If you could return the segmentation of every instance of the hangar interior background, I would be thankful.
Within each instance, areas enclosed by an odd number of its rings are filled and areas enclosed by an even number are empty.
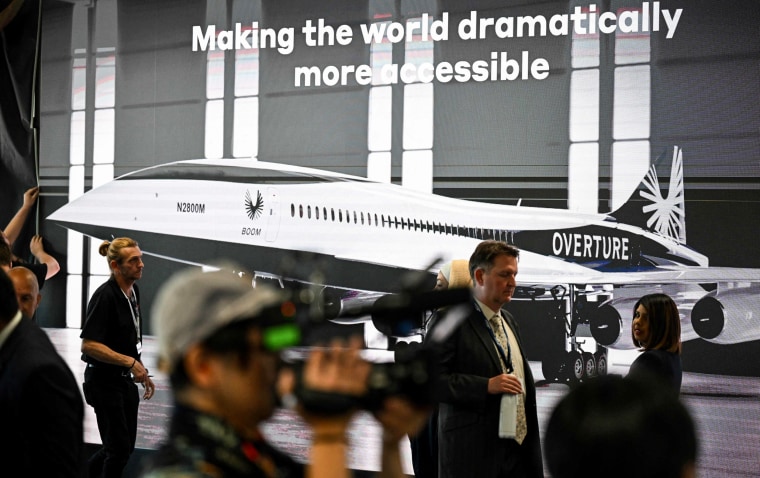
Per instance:
[[[407,27],[429,13],[431,21],[447,11],[450,27],[476,13],[479,18],[551,15],[595,7],[600,12],[640,11],[654,3],[637,0],[566,1],[334,0],[319,1],[229,0],[44,0],[40,17],[31,14],[5,27],[4,48],[10,64],[37,51],[35,20],[40,18],[39,71],[24,67],[2,77],[4,87],[26,76],[36,88],[31,125],[14,126],[3,101],[3,125],[12,135],[2,135],[2,220],[5,225],[19,205],[22,192],[38,182],[42,192],[36,217],[25,230],[26,238],[39,231],[64,270],[46,284],[37,320],[43,327],[79,329],[89,293],[106,277],[105,265],[90,240],[44,221],[49,214],[83,193],[127,172],[179,159],[239,157],[339,171],[460,199],[606,213],[624,202],[651,161],[675,145],[683,149],[688,244],[718,266],[760,268],[755,242],[760,232],[760,79],[760,12],[754,0],[720,3],[704,0],[659,1],[660,9],[683,9],[675,35],[667,39],[665,31],[611,35],[581,34],[463,40],[452,34],[447,41],[424,41],[418,34],[409,42],[352,43],[344,46],[307,47],[297,29],[308,20],[322,19],[327,26],[349,25],[357,39],[362,25],[397,23]],[[378,77],[369,85],[295,87],[294,67],[399,63],[451,62],[489,59],[492,52],[507,52],[512,59],[524,53],[547,60],[550,74],[543,80],[387,83]],[[757,341],[718,346],[698,339],[684,346],[684,364],[695,372],[758,377]],[[191,51],[193,26],[231,32],[239,24],[252,30],[254,21],[260,29],[296,28],[293,51],[285,55],[274,48]],[[148,308],[159,285],[181,265],[146,255],[146,275],[142,282],[144,306]],[[23,120],[31,113],[21,106]]]
[[[684,9],[674,35],[667,39],[666,31],[624,34],[552,35],[502,39],[490,32],[484,39],[463,40],[453,33],[457,25],[475,12],[478,19],[571,13],[576,6],[621,14],[649,3],[638,1],[568,2],[530,1],[515,2],[379,1],[280,2],[241,0],[134,2],[102,1],[45,1],[41,40],[39,179],[43,193],[38,223],[66,272],[51,280],[39,314],[41,325],[79,327],[88,295],[108,272],[87,239],[44,222],[49,213],[91,188],[129,171],[181,159],[240,157],[333,170],[468,200],[601,212],[611,212],[627,198],[652,160],[676,145],[683,149],[688,244],[717,266],[760,267],[760,260],[752,252],[760,207],[760,113],[754,100],[760,97],[757,75],[760,39],[755,33],[759,13],[750,1],[722,7],[710,2],[662,2],[661,9]],[[550,74],[543,80],[389,83],[376,74],[371,85],[294,86],[294,67],[371,64],[377,71],[385,64],[489,60],[491,52],[505,52],[516,59],[524,52],[547,61]],[[285,55],[273,47],[192,51],[193,26],[233,32],[236,28],[278,31],[294,28],[293,51]],[[410,42],[361,42],[360,25],[420,22],[424,13],[431,21],[447,11],[450,34],[446,41],[424,41],[418,33]],[[319,19],[329,26],[350,25],[355,38],[348,46],[307,46],[299,29],[306,21]],[[144,299],[149,304],[156,288],[179,266],[168,261],[149,257]],[[759,371],[746,360],[753,343],[719,347],[734,373],[756,375]],[[696,362],[714,347],[705,343],[690,343],[684,358]],[[16,202],[27,185],[13,183]],[[718,366],[709,360],[700,366],[705,370]],[[50,306],[65,299],[68,308]]]

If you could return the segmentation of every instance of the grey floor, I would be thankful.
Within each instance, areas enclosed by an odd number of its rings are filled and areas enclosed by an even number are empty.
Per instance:
[[[698,476],[702,478],[760,476],[760,377],[737,377],[684,373],[681,397],[697,423],[700,445]],[[144,346],[144,361],[154,375],[157,390],[154,399],[141,403],[137,446],[143,455],[156,448],[164,437],[171,408],[171,395],[166,378],[160,373],[155,365],[156,350],[154,339],[147,337]],[[349,465],[352,469],[372,471],[379,469],[380,428],[369,413],[358,413],[349,432],[350,447]],[[309,430],[295,413],[280,409],[264,427],[264,432],[272,442],[301,461],[306,461],[310,439]],[[568,390],[567,385],[543,382],[540,362],[529,362],[537,381],[538,417],[542,435],[553,406]],[[47,329],[56,347],[69,364],[81,383],[83,364],[80,360],[78,329]],[[86,406],[85,429],[85,441],[90,444],[100,443],[93,410]],[[626,374],[631,355],[622,354],[618,356],[610,355],[610,373]],[[401,446],[405,473],[412,475],[411,458],[408,442],[404,441]]]

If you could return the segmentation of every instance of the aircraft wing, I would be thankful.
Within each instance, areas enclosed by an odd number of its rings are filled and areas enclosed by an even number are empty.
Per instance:
[[[557,281],[558,276],[540,272],[520,271],[520,283],[542,284],[547,285],[554,283],[578,284],[587,285],[606,285],[658,284],[675,282],[700,284],[719,283],[760,283],[760,270],[747,268],[712,267],[663,266],[659,266],[650,270],[617,272],[602,272],[590,269],[569,274],[565,272],[560,276],[565,280]]]
[[[760,339],[760,323],[757,316],[760,309],[760,270],[745,268],[714,267],[660,266],[647,271],[602,272],[590,269],[583,273],[565,275],[562,281],[553,280],[550,275],[521,270],[519,281],[523,299],[553,299],[551,292],[558,287],[564,292],[566,287],[573,289],[581,295],[602,297],[602,302],[590,317],[585,317],[594,336],[600,343],[613,348],[633,348],[628,336],[634,303],[643,295],[658,292],[668,294],[677,302],[681,319],[682,341],[700,338],[718,344],[735,344]]]

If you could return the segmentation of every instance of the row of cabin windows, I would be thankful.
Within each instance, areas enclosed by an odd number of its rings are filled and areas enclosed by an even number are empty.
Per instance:
[[[470,228],[456,225],[444,224],[401,217],[374,213],[369,213],[330,208],[307,205],[296,205],[291,202],[291,217],[296,217],[304,219],[311,219],[361,225],[384,227],[406,230],[436,233],[474,238],[482,240],[494,239],[507,242],[509,232],[505,230],[476,228]]]

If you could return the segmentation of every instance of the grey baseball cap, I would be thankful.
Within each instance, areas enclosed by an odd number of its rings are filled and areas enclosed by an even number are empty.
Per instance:
[[[244,276],[231,272],[235,268],[226,268],[205,273],[201,268],[192,268],[180,271],[174,275],[160,288],[151,310],[152,329],[157,336],[159,350],[160,368],[169,373],[191,345],[202,342],[224,326],[240,320],[253,319],[266,308],[277,304],[283,301],[284,295],[277,290],[266,286],[253,287],[249,276]]]

